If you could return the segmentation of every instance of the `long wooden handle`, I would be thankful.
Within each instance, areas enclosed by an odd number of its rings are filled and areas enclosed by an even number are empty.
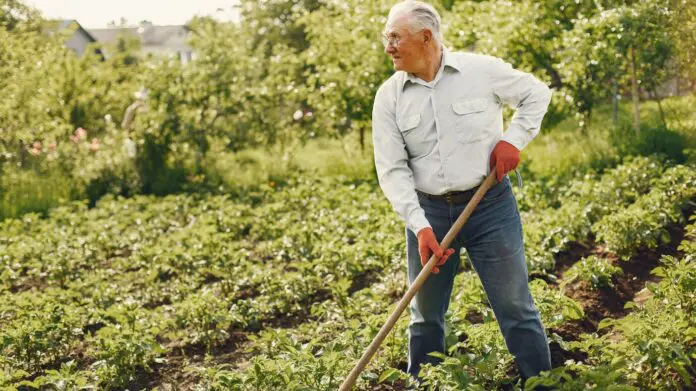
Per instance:
[[[351,390],[361,372],[363,371],[381,344],[398,320],[402,313],[428,277],[433,267],[438,262],[438,258],[434,253],[409,288],[387,320],[355,366],[339,388],[340,391],[347,391]],[[483,196],[496,181],[496,170],[494,168],[478,189],[463,211],[448,232],[439,246],[443,251],[447,249],[473,212]]]

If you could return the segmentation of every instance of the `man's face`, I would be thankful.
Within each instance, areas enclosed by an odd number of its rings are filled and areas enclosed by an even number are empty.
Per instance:
[[[421,32],[417,33],[413,33],[409,32],[409,22],[407,16],[401,16],[388,23],[383,34],[387,42],[385,48],[385,52],[391,56],[395,70],[402,70],[406,72],[414,73],[419,70],[422,64],[425,53]]]

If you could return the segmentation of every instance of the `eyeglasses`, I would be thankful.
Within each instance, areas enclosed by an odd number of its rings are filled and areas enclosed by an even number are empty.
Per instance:
[[[397,47],[399,44],[402,37],[394,33],[390,33],[393,35],[389,36],[385,35],[387,34],[383,34],[381,38],[382,43],[385,48],[389,45],[393,47]],[[417,31],[408,31],[407,30],[406,35],[413,35],[419,33],[425,29],[421,29]]]
[[[401,37],[394,35],[390,37],[383,35],[381,38],[382,43],[385,48],[389,45],[393,47],[397,47],[400,41]]]

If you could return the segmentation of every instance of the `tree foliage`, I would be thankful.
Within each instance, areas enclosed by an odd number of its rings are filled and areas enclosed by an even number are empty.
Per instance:
[[[67,35],[49,32],[39,13],[17,0],[0,0],[0,85],[6,98],[0,101],[0,164],[39,169],[57,165],[70,170],[76,165],[63,163],[74,153],[70,143],[79,128],[98,141],[111,132],[135,146],[139,191],[151,192],[162,183],[174,183],[167,170],[188,170],[195,176],[205,171],[205,157],[212,149],[235,152],[250,147],[277,147],[277,151],[287,156],[295,146],[313,137],[343,137],[357,132],[361,145],[370,126],[372,102],[378,86],[394,72],[379,40],[392,0],[290,0],[240,1],[240,22],[223,22],[207,17],[194,18],[188,25],[196,59],[185,66],[174,59],[139,56],[138,42],[124,35],[114,47],[101,47],[107,58],[94,54],[79,57],[62,46]],[[556,90],[543,127],[546,131],[569,115],[577,115],[585,126],[597,105],[609,98],[615,84],[621,94],[629,93],[632,83],[653,94],[663,82],[677,76],[687,80],[694,77],[694,27],[696,12],[693,2],[678,0],[583,0],[573,1],[445,0],[434,2],[442,16],[446,44],[455,50],[471,50],[501,57],[518,68],[534,74]],[[59,159],[47,159],[53,150],[62,151]]]

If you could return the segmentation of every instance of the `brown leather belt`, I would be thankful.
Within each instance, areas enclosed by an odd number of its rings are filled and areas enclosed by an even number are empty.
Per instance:
[[[434,195],[430,194],[417,190],[416,191],[420,199],[422,197],[426,197],[432,200],[444,201],[450,204],[458,204],[467,203],[473,196],[478,189],[479,185],[471,189],[463,191],[454,191],[450,192],[440,195]],[[517,179],[518,186],[521,188],[523,185],[521,175],[516,168],[514,171],[516,175]],[[488,191],[492,190],[503,183],[502,181],[494,183]]]
[[[444,201],[450,204],[459,204],[468,202],[473,196],[478,189],[479,185],[471,189],[463,191],[454,191],[446,193],[439,195],[434,195],[426,193],[416,190],[417,194],[421,197],[426,197],[431,200]]]

